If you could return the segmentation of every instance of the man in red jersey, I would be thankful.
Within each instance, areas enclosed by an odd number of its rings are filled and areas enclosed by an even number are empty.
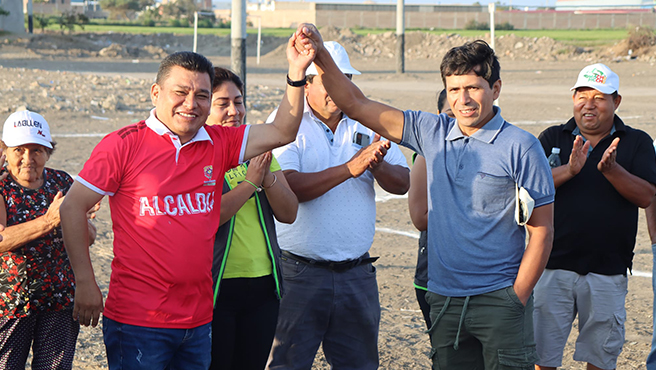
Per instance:
[[[289,65],[288,85],[277,119],[270,124],[232,128],[204,125],[210,110],[213,73],[213,65],[204,57],[195,53],[183,52],[172,54],[161,63],[156,80],[151,89],[151,99],[155,106],[148,119],[111,133],[99,143],[77,178],[60,210],[66,246],[77,283],[73,316],[83,325],[96,326],[103,311],[103,332],[110,369],[207,369],[210,363],[212,304],[212,278],[211,271],[213,238],[219,222],[220,194],[215,197],[216,183],[220,184],[225,171],[252,157],[294,140],[303,110],[305,70],[312,61],[314,52],[300,53],[293,47],[297,34],[290,38],[287,49]],[[87,244],[86,211],[105,195],[109,196],[114,235],[114,257],[108,297],[105,306],[95,279]]]

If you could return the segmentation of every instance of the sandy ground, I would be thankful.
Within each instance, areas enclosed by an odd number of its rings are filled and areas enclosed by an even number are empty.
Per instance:
[[[49,121],[58,146],[48,165],[76,175],[103,134],[146,117],[150,108],[149,87],[160,59],[128,59],[97,57],[45,57],[24,52],[21,48],[0,47],[0,118],[22,106],[39,111]],[[376,224],[379,229],[370,252],[381,257],[377,263],[382,315],[379,341],[381,369],[429,369],[428,357],[429,345],[424,323],[416,301],[412,284],[417,248],[416,231],[409,220],[406,198],[385,198],[382,193],[378,206]],[[499,102],[504,118],[536,135],[548,126],[565,122],[571,115],[571,94],[569,90],[581,68],[595,60],[556,61],[514,60],[501,56],[503,87]],[[353,65],[365,73],[353,79],[368,96],[400,108],[434,111],[436,93],[442,86],[438,70],[440,60],[429,58],[406,61],[406,74],[396,75],[393,59],[353,58]],[[626,340],[617,369],[644,369],[652,332],[652,298],[651,281],[640,272],[651,272],[652,256],[643,212],[641,212],[638,238],[635,249],[634,275],[630,277],[627,304]],[[622,61],[609,64],[620,76],[623,99],[619,113],[628,125],[644,130],[652,136],[656,136],[656,117],[652,103],[656,97],[656,76],[654,65],[647,61]],[[248,58],[248,121],[255,124],[266,118],[280,99],[284,85],[286,65],[279,55],[269,55],[257,66],[253,57]],[[91,250],[96,275],[102,291],[107,293],[112,255],[112,235],[109,211],[106,203],[97,218],[98,238]],[[83,328],[79,338],[74,369],[95,369],[106,368],[101,328]],[[572,361],[573,348],[571,339],[565,354],[563,369],[584,369],[583,365]],[[229,57],[209,54],[216,65],[230,66]],[[329,369],[320,353],[313,369]]]

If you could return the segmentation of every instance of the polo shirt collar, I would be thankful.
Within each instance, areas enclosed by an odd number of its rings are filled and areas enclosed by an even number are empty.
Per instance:
[[[304,114],[307,114],[309,118],[313,121],[318,124],[321,129],[325,134],[330,144],[333,145],[334,143],[334,138],[335,134],[333,132],[325,123],[315,116],[306,99],[304,99]],[[342,117],[337,126],[348,118],[342,111]]]
[[[493,105],[493,110],[495,113],[494,117],[469,137],[486,143],[491,144],[503,127],[505,120],[501,116],[499,107]],[[456,119],[454,124],[446,137],[447,140],[452,141],[467,137],[462,133]]]
[[[150,115],[145,122],[147,127],[149,128],[157,134],[161,136],[167,135],[171,138],[173,143],[178,142],[176,146],[180,145],[179,137],[171,131],[156,117],[155,113],[155,109],[153,108],[150,113]],[[199,130],[193,138],[183,146],[194,142],[201,141],[210,141],[213,145],[213,142],[203,125]]]
[[[622,120],[615,114],[614,117],[613,127],[611,131],[610,135],[612,135],[616,132],[626,132],[626,127]],[[563,126],[562,130],[570,132],[574,135],[579,135],[580,131],[578,127],[574,118],[573,117]]]

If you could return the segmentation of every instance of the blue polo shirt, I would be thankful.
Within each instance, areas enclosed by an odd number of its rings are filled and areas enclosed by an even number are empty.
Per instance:
[[[463,134],[456,122],[445,114],[438,115],[417,111],[404,111],[405,121],[401,144],[417,152],[426,158],[429,194],[428,201],[428,225],[429,291],[445,296],[460,297],[483,294],[510,286],[514,283],[525,248],[525,229],[515,224],[515,184],[525,188],[535,201],[536,208],[553,202],[555,193],[551,171],[539,141],[531,134],[508,123],[501,117],[499,107],[494,107],[495,117],[469,137]]]

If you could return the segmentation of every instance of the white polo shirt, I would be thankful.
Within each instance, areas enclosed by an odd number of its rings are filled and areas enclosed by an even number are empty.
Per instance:
[[[316,199],[300,203],[296,220],[293,224],[276,223],[279,244],[282,249],[301,256],[318,260],[339,261],[357,258],[366,253],[372,244],[375,231],[375,218],[376,214],[375,195],[373,184],[374,178],[370,171],[366,171],[360,177],[347,180]],[[315,117],[306,102],[302,121],[295,141],[285,146],[275,149],[274,153],[282,169],[309,173],[322,171],[328,168],[344,164],[352,158],[362,147],[354,142],[356,133],[365,134],[370,138],[363,146],[370,144],[374,136],[374,132],[346,116],[340,121],[335,132],[326,132],[327,127]],[[404,156],[397,145],[393,143],[384,158],[389,164],[408,167]],[[270,122],[275,116],[275,110],[269,118]]]

